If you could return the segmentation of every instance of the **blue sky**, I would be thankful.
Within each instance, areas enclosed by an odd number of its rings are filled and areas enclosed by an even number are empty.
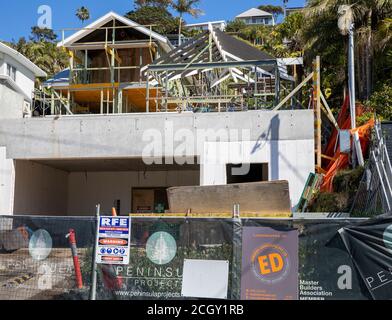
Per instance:
[[[111,10],[123,14],[133,9],[133,0],[62,0],[14,0],[8,1],[2,0],[4,3],[2,17],[0,20],[0,40],[9,41],[16,40],[22,36],[28,37],[32,26],[36,25],[40,16],[37,11],[41,5],[47,5],[51,7],[52,11],[52,19],[53,29],[57,31],[64,28],[77,28],[82,26],[81,22],[75,17],[75,12],[78,7],[85,6],[89,8],[93,19],[98,18]],[[188,23],[196,22],[202,22],[210,20],[232,20],[234,16],[250,8],[265,4],[281,5],[283,1],[277,0],[202,0],[199,7],[206,13],[196,20],[188,16],[184,17]],[[289,0],[289,7],[300,6],[304,5],[305,0]]]

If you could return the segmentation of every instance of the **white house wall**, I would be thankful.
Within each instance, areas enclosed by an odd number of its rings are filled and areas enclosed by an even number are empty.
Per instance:
[[[14,215],[44,215],[57,216],[65,215],[67,211],[68,174],[67,172],[30,161],[15,161],[15,186]]]
[[[0,85],[0,119],[23,118],[23,113],[24,97],[20,94],[12,90],[4,85]]]
[[[110,214],[115,200],[121,200],[121,214],[131,213],[132,209],[131,204],[132,192],[132,188],[162,187],[199,185],[199,171],[171,171],[129,172],[90,172],[84,173],[74,172],[69,174],[68,195],[68,215],[72,216],[79,215],[93,215],[95,211],[95,207],[99,202],[102,213]]]
[[[201,185],[227,185],[226,164],[251,163],[268,163],[268,171],[269,181],[278,180],[285,180],[289,181],[290,196],[293,207],[297,204],[301,195],[310,172],[314,172],[315,165],[314,160],[314,140],[310,139],[308,140],[268,140],[218,143],[214,142],[206,142],[201,162]]]
[[[14,192],[15,172],[14,161],[12,160],[6,159],[6,147],[0,147],[0,215],[12,215],[13,213]]]
[[[23,91],[27,97],[32,97],[32,93],[34,89],[34,86],[35,76],[33,72],[27,68],[11,57],[5,54],[3,61],[2,59],[3,64],[2,68],[0,70],[2,70],[2,74],[6,76],[7,70],[7,66],[6,68],[7,62],[16,68],[16,82]]]

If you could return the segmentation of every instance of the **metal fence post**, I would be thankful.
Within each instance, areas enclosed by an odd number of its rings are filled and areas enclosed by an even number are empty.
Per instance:
[[[96,231],[93,253],[92,260],[92,272],[91,285],[90,300],[96,300],[97,282],[97,265],[95,259],[96,254],[99,230],[100,207],[99,203],[96,207],[96,220],[97,224]]]
[[[389,212],[391,209],[391,207],[388,195],[386,191],[385,184],[384,186],[383,176],[381,173],[379,166],[377,157],[375,156],[375,152],[373,151],[371,152],[373,160],[375,164],[376,168],[379,178],[382,189],[385,199],[388,209]]]
[[[240,208],[239,204],[234,204],[233,209],[233,216],[232,220],[233,226],[233,236],[232,267],[232,289],[231,300],[239,300],[241,297],[241,274],[242,256],[241,252],[242,248],[242,223],[240,215]]]

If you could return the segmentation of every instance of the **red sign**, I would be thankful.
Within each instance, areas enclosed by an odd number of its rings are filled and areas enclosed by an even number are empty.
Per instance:
[[[107,256],[103,256],[101,260],[104,261],[123,261],[123,257],[115,257]]]
[[[101,245],[118,246],[127,246],[128,244],[128,240],[126,239],[107,238],[106,238],[102,238],[98,240]]]

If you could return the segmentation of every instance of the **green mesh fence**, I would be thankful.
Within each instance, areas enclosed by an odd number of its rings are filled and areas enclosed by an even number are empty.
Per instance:
[[[245,226],[268,227],[279,230],[298,230],[299,237],[298,270],[300,299],[368,299],[368,295],[357,276],[349,256],[342,248],[337,232],[341,228],[359,221],[352,219],[303,220],[251,219],[207,219],[185,218],[132,218],[130,262],[127,266],[98,265],[96,295],[99,300],[170,299],[187,299],[181,296],[183,265],[184,259],[223,260],[230,262],[229,274],[228,299],[241,299],[242,232]],[[0,218],[0,300],[88,300],[91,295],[91,284],[96,227],[96,218],[46,217],[23,217],[5,216]],[[156,261],[156,252],[148,252],[146,246],[149,239],[158,234],[166,238],[169,244],[175,244],[175,257],[165,263]],[[83,284],[82,288],[78,288],[75,275],[74,261],[67,236],[72,229],[76,234],[77,250]],[[348,267],[353,271],[351,289],[340,289],[339,284],[339,269],[342,265]],[[318,285],[308,286],[310,282]],[[166,250],[164,245],[160,250]]]

